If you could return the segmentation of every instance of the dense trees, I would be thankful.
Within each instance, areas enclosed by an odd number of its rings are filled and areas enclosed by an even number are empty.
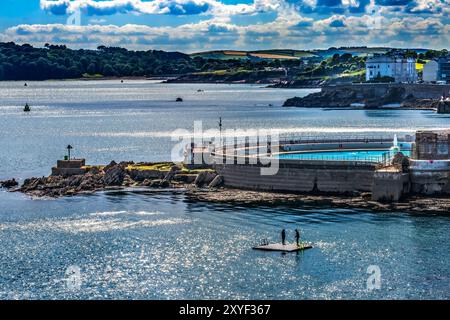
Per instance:
[[[329,58],[323,60],[319,63],[315,65],[313,64],[308,66],[303,72],[299,73],[299,77],[305,78],[310,77],[312,78],[317,77],[321,77],[332,76],[340,74],[350,74],[358,72],[365,69],[365,65],[366,57],[353,56],[352,54],[347,53],[340,55],[336,53]]]
[[[261,60],[239,59],[230,60],[212,59],[205,59],[201,57],[192,58],[188,55],[177,52],[169,52],[153,50],[145,51],[130,51],[124,48],[100,46],[95,50],[72,50],[63,45],[57,45],[45,44],[44,48],[35,48],[28,44],[19,45],[11,42],[9,43],[0,43],[0,80],[38,80],[76,78],[91,76],[121,77],[138,76],[163,76],[187,74],[194,72],[222,70],[250,70],[255,71],[262,70],[267,67],[286,67],[292,70],[301,69],[304,61],[298,60]]]
[[[152,51],[130,51],[120,48],[102,46],[95,50],[72,50],[64,46],[46,44],[44,48],[35,48],[27,44],[19,45],[12,43],[0,43],[0,80],[34,80],[76,78],[86,75],[121,76],[145,76],[175,74],[180,74],[198,70],[198,65],[187,55],[175,52]]]
[[[449,51],[445,49],[441,50],[429,50],[424,53],[420,53],[418,56],[419,59],[424,60],[429,60],[447,56],[449,53]]]

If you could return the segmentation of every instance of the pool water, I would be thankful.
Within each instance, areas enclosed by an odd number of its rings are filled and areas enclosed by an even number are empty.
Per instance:
[[[310,152],[292,153],[287,153],[279,154],[279,159],[287,159],[310,160],[325,160],[348,161],[357,161],[380,162],[387,158],[386,157],[389,150],[387,149],[383,149],[379,150],[345,150],[323,151]],[[408,150],[402,150],[403,155],[410,156],[411,152]]]

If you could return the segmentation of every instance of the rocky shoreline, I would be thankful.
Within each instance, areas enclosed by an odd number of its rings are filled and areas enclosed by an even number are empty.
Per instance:
[[[351,196],[316,195],[308,194],[292,194],[254,191],[237,189],[222,188],[219,190],[188,190],[186,193],[189,199],[196,201],[242,205],[266,205],[270,206],[275,205],[297,205],[317,207],[325,206],[338,208],[363,209],[384,212],[397,211],[423,213],[446,214],[450,214],[450,198],[425,197],[413,196],[396,203],[384,203],[371,201],[371,193],[364,193],[359,195]]]
[[[105,167],[97,166],[87,167],[85,174],[80,174],[67,176],[57,175],[51,175],[47,177],[35,177],[24,180],[23,184],[19,187],[17,183],[12,183],[15,179],[1,182],[1,186],[8,189],[12,192],[20,192],[35,197],[47,197],[54,198],[114,189],[118,189],[130,187],[173,188],[185,188],[188,186],[217,188],[222,182],[222,178],[215,171],[208,169],[203,169],[191,170],[173,163],[143,163],[135,164],[132,162],[125,162],[117,163],[113,161]]]
[[[145,187],[166,190],[182,190],[190,201],[194,201],[252,206],[264,205],[268,206],[283,205],[297,205],[317,207],[328,207],[370,210],[384,212],[393,211],[446,214],[450,214],[450,198],[412,196],[395,203],[386,203],[371,201],[371,193],[365,193],[352,195],[298,194],[255,191],[229,188],[222,186],[223,180],[214,170],[208,169],[190,170],[179,165],[171,163],[163,163],[163,169],[156,168],[154,163],[145,163],[135,164],[131,162],[122,162],[118,164],[113,161],[105,167],[90,167],[85,174],[68,176],[52,176],[26,179],[20,187],[15,179],[0,182],[0,186],[12,192],[20,192],[35,198],[55,198],[103,191]]]
[[[435,93],[431,94],[429,98],[419,97],[414,96],[408,89],[407,85],[381,85],[378,87],[375,85],[348,85],[346,86],[340,86],[323,88],[320,92],[313,93],[303,97],[294,97],[286,100],[283,105],[285,107],[322,108],[338,108],[371,109],[379,109],[388,108],[433,110],[437,110],[441,101],[437,98]]]

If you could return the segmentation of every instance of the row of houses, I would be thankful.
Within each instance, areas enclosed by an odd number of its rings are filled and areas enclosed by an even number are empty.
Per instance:
[[[393,78],[398,83],[415,83],[422,79],[424,82],[441,82],[439,81],[450,83],[450,56],[440,58],[436,60],[431,60],[424,65],[423,74],[421,79],[419,79],[416,67],[416,59],[409,57],[405,57],[399,54],[394,55],[376,55],[367,59],[366,64],[366,81],[372,81],[386,77]]]

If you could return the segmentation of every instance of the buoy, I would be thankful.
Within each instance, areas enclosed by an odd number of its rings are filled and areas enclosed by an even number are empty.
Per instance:
[[[28,104],[27,102],[24,108],[24,112],[30,112],[31,110],[30,106]]]
[[[28,86],[26,82],[24,85],[26,88]]]

